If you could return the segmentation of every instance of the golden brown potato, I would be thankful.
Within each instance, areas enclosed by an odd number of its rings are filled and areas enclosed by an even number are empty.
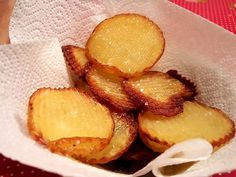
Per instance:
[[[193,83],[195,82],[193,82],[185,77],[184,77],[175,70],[170,70],[166,72],[168,73],[167,74],[183,83],[187,88],[191,90],[189,93],[189,95],[186,95],[185,99],[190,100],[194,100],[194,98],[197,94],[196,85]]]
[[[115,124],[115,127],[114,134],[110,142],[104,149],[99,152],[95,154],[92,154],[83,159],[83,161],[92,164],[104,164],[116,159],[118,159],[123,153],[127,151],[129,147],[136,137],[137,133],[137,124],[133,116],[130,115],[125,113],[112,113]]]
[[[136,14],[119,14],[103,21],[96,27],[87,42],[86,47],[86,55],[90,61],[98,66],[102,67],[111,72],[119,73],[120,75],[125,77],[140,73],[150,68],[158,61],[162,54],[164,50],[165,42],[162,31],[160,29],[155,23],[146,17]]]
[[[121,86],[122,79],[115,75],[114,74],[112,75],[107,72],[103,71],[100,70],[102,69],[96,69],[93,67],[89,69],[86,75],[86,79],[91,91],[96,95],[98,96],[101,101],[115,109],[115,110],[124,112],[136,109],[136,105],[133,102],[126,94],[123,90]]]
[[[70,67],[71,70],[78,76],[83,76],[85,73],[86,68],[88,64],[88,60],[86,56],[85,55],[85,49],[76,46],[70,45],[66,45],[68,46],[62,46],[62,51],[67,62]]]
[[[110,140],[106,138],[83,137],[82,137],[75,137],[71,138],[63,138],[56,140],[47,142],[47,146],[52,152],[67,156],[82,161],[82,159],[97,153],[104,149],[106,147]]]
[[[183,111],[183,105],[184,99],[193,95],[193,92],[188,87],[178,80],[172,77],[167,74],[156,71],[149,71],[140,76],[134,77],[123,81],[122,86],[125,91],[130,97],[135,102],[145,107],[150,111],[156,114],[168,116],[172,116],[177,114]]]
[[[197,138],[201,138],[205,139],[211,143],[215,150],[220,147],[229,142],[233,138],[235,133],[235,129],[234,122],[224,113],[218,109],[209,107],[201,103],[195,102],[186,101],[184,104],[184,111],[176,116],[171,117],[167,117],[159,115],[156,115],[150,112],[146,112],[140,113],[138,120],[139,128],[139,132],[142,139],[145,144],[154,151],[158,152],[162,152],[171,146],[175,144],[188,139]]]
[[[28,110],[28,127],[30,135],[36,140],[46,145],[54,152],[73,157],[81,158],[89,154],[97,152],[103,149],[109,142],[113,136],[114,124],[110,111],[105,107],[83,92],[79,92],[77,89],[73,88],[57,89],[43,88],[37,90],[30,98]]]

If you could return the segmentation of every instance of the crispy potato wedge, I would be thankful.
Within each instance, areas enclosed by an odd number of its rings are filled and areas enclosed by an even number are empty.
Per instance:
[[[123,81],[122,86],[125,91],[130,97],[133,101],[140,105],[146,107],[150,111],[157,114],[168,116],[172,116],[177,114],[183,111],[183,106],[184,98],[189,96],[193,94],[191,90],[178,80],[172,77],[167,74],[156,71],[147,71],[143,75],[131,78]]]
[[[85,54],[85,50],[86,49],[71,45],[65,45],[67,46],[62,46],[62,51],[67,62],[70,67],[71,70],[78,76],[83,76],[85,72],[86,68],[88,64],[88,60]]]
[[[83,92],[81,92],[74,88],[57,89],[43,88],[38,90],[30,97],[28,111],[28,127],[30,135],[37,141],[48,146],[51,151],[70,156],[81,158],[89,154],[97,152],[103,149],[109,142],[113,136],[114,126],[114,122],[110,111],[105,107]]]
[[[88,71],[86,75],[86,79],[91,91],[96,95],[97,95],[99,99],[107,105],[108,105],[115,109],[115,110],[124,112],[132,110],[137,109],[136,105],[133,102],[126,94],[123,90],[121,86],[122,79],[115,75],[114,74],[112,75],[107,72],[100,70],[102,69],[97,69],[93,67],[91,67]]]
[[[155,23],[146,17],[136,14],[119,14],[103,21],[96,27],[87,42],[86,47],[86,55],[90,61],[98,66],[102,67],[111,72],[119,73],[121,76],[128,77],[135,74],[140,73],[152,67],[159,59],[163,53],[165,44],[165,42],[162,31],[160,29]]]
[[[215,150],[222,146],[228,142],[233,138],[235,133],[235,129],[234,122],[224,113],[220,110],[215,108],[209,107],[203,104],[193,101],[195,102],[186,101],[184,104],[184,111],[176,116],[171,117],[167,117],[159,115],[156,115],[150,112],[146,112],[140,113],[138,120],[139,128],[139,132],[142,139],[145,144],[154,151],[159,152],[163,152],[168,148],[176,143],[189,139],[196,138],[201,138],[205,139],[211,143]]]
[[[125,113],[112,113],[115,124],[115,127],[114,134],[110,142],[104,149],[97,153],[86,157],[83,161],[92,164],[104,164],[116,159],[118,159],[123,153],[127,151],[130,146],[135,139],[137,134],[137,124],[135,120],[134,121],[134,117],[129,114]]]

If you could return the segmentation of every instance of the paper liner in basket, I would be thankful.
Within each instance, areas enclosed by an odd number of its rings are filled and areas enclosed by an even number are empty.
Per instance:
[[[106,1],[78,1],[74,0],[66,1],[62,0],[42,1],[33,0],[29,1],[17,1],[10,29],[13,44],[31,40],[58,37],[61,44],[80,44],[84,45],[89,35],[97,23],[103,19],[118,13],[127,12],[133,12],[142,14],[148,17],[158,24],[163,31],[166,41],[166,48],[164,54],[161,59],[153,69],[165,71],[172,69],[176,69],[183,75],[194,81],[197,86],[199,94],[197,99],[208,104],[219,108],[226,112],[234,120],[236,120],[236,75],[235,71],[236,65],[236,37],[232,34],[213,24],[165,0],[135,1],[128,0],[114,1],[110,0]],[[29,137],[25,126],[26,117],[27,101],[30,95],[36,88],[45,86],[58,87],[70,86],[65,65],[58,42],[54,40],[47,41],[5,46],[0,46],[0,66],[1,70],[0,75],[1,82],[0,91],[1,104],[0,109],[1,113],[0,120],[1,131],[0,138],[0,152],[6,156],[26,164],[40,168],[66,176],[99,176],[103,177],[110,176],[128,176],[123,174],[119,174],[81,163],[51,153],[46,149],[36,143]],[[228,171],[236,169],[236,141],[235,137],[230,143],[216,152],[207,160],[194,164],[186,173],[182,173],[181,176],[208,176],[220,172]]]

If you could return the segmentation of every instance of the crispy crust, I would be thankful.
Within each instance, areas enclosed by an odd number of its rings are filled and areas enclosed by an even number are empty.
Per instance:
[[[129,137],[127,140],[123,140],[128,142],[127,143],[125,147],[124,147],[118,152],[114,155],[109,157],[110,156],[104,156],[103,158],[97,159],[93,158],[93,156],[90,157],[92,158],[83,159],[82,161],[87,163],[94,164],[104,164],[117,159],[122,155],[128,150],[130,146],[136,138],[137,136],[137,127],[138,127],[137,123],[134,118],[131,114],[123,113],[113,113],[113,117],[114,119],[118,119],[124,123],[122,123],[123,125],[121,126],[127,126],[125,127],[129,129]],[[112,141],[111,139],[110,143]],[[118,126],[120,126],[119,124]]]
[[[110,140],[105,138],[83,137],[75,137],[71,138],[63,138],[58,140],[52,141],[50,141],[47,145],[51,152],[60,154],[66,156],[74,158],[74,159],[82,161],[83,159],[92,154],[98,153],[98,152],[102,150],[107,146],[110,141]]]
[[[87,64],[83,65],[80,63],[74,54],[74,52],[78,51],[85,52],[85,50],[86,49],[82,48],[76,46],[70,45],[65,45],[67,46],[62,46],[62,51],[64,55],[65,59],[73,72],[78,76],[80,77],[84,76],[84,75],[86,71],[86,69],[89,64],[89,61]]]
[[[106,105],[107,105],[110,107],[112,107],[112,109],[118,112],[125,112],[137,109],[137,107],[129,97],[127,95],[127,99],[123,99],[119,97],[117,97],[111,94],[105,92],[101,86],[100,88],[100,85],[93,77],[95,69],[94,67],[91,67],[88,71],[86,75],[86,79],[90,89],[97,97],[98,101],[99,100]],[[118,76],[117,79],[118,80],[119,80]],[[121,82],[122,82],[121,78],[120,81]],[[124,94],[125,95],[126,95],[125,91]]]
[[[114,74],[114,73],[120,76],[120,77],[127,78],[140,75],[144,72],[147,71],[155,65],[159,60],[163,54],[164,53],[165,45],[165,39],[162,31],[161,30],[155,23],[145,16],[133,13],[122,13],[124,14],[119,14],[107,19],[106,19],[98,24],[93,31],[90,36],[86,44],[86,55],[89,61],[94,65],[112,74]],[[156,58],[156,61],[152,64],[151,65],[146,67],[143,71],[139,71],[131,74],[132,73],[125,73],[116,67],[115,66],[107,65],[100,63],[97,59],[92,57],[89,52],[88,47],[90,44],[94,34],[100,29],[103,23],[109,20],[117,17],[118,16],[138,16],[150,22],[155,26],[157,31],[161,34],[163,42],[162,51]]]
[[[158,139],[154,139],[157,141],[150,140],[149,136],[148,136],[144,133],[140,131],[139,130],[139,135],[145,145],[153,151],[156,152],[161,153],[163,152],[174,144],[168,143],[165,141],[161,141]]]
[[[143,142],[151,149],[156,152],[163,152],[170,147],[176,143],[165,141],[167,140],[162,140],[152,135],[146,130],[141,127],[141,117],[142,113],[138,115],[139,134]],[[221,138],[217,140],[214,140],[210,142],[215,150],[216,150],[228,143],[235,135],[235,123],[223,112],[219,109],[212,107],[210,107],[202,103],[200,103],[196,101],[193,101],[205,107],[211,108],[222,114],[224,118],[228,121],[229,121],[232,126],[231,130],[228,134]]]
[[[174,95],[171,96],[166,103],[163,103],[147,95],[146,95],[137,89],[133,87],[131,83],[129,83],[129,80],[125,80],[122,82],[122,86],[124,90],[134,102],[140,106],[141,106],[147,109],[156,114],[158,114],[167,116],[171,117],[170,116],[178,115],[177,114],[182,112],[183,110],[183,104],[186,97],[190,97],[191,94],[188,94],[192,92],[185,86],[184,90],[182,90],[182,92],[178,94]],[[146,75],[158,75],[161,73],[157,71],[149,71],[144,73]],[[167,75],[166,75],[167,78],[171,76]]]
[[[190,89],[191,91],[188,97],[187,95],[185,98],[185,100],[194,100],[194,97],[197,96],[198,92],[197,94],[196,85],[193,83],[195,82],[193,82],[185,77],[184,77],[180,74],[179,74],[177,70],[170,70],[166,72],[168,73],[166,74],[168,74],[172,77],[178,80],[183,83],[186,87]]]
[[[41,133],[37,131],[33,122],[33,103],[36,96],[46,89],[53,91],[54,90],[62,90],[60,91],[66,90],[70,90],[76,92],[80,92],[80,94],[82,94],[97,103],[100,104],[94,97],[90,96],[87,92],[81,91],[79,90],[81,89],[73,88],[40,88],[36,90],[30,97],[28,105],[28,118],[27,123],[28,131],[31,137],[36,141],[43,145],[47,145],[49,142],[49,141],[44,139]],[[111,140],[110,139],[112,138],[114,131],[113,131],[112,132],[107,139]],[[113,125],[112,130],[115,130],[114,129],[114,119],[113,121]],[[107,109],[110,114],[112,113]]]

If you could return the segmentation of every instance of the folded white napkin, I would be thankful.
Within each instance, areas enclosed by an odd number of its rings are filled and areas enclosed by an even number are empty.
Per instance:
[[[190,162],[195,162],[208,159],[212,153],[213,152],[213,148],[211,144],[205,140],[201,139],[192,139],[190,140],[184,141],[180,143],[174,145],[148,164],[142,169],[136,172],[135,172],[134,176],[139,176],[144,175],[150,171],[157,177],[164,177],[165,175],[162,171],[161,169],[165,167],[176,165],[184,164]],[[178,173],[176,175],[172,175],[173,177],[179,175]],[[187,172],[185,175],[186,176]],[[182,175],[184,174],[179,174]]]

